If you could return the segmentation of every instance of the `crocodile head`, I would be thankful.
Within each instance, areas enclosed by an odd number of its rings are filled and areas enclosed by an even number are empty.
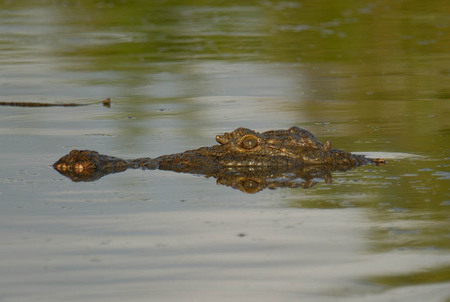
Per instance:
[[[219,144],[225,155],[221,160],[221,164],[225,166],[268,166],[279,165],[289,163],[296,164],[300,163],[309,164],[319,164],[331,162],[334,158],[334,153],[331,149],[331,144],[328,140],[323,144],[316,139],[313,134],[303,129],[297,127],[293,127],[287,130],[282,130],[268,131],[261,133],[245,128],[239,128],[231,132],[216,136],[216,140]]]

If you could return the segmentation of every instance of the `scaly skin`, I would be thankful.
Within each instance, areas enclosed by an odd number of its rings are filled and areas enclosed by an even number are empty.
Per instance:
[[[155,158],[142,158],[127,160],[100,154],[96,151],[82,150],[73,150],[67,155],[58,160],[53,166],[58,171],[76,181],[88,181],[95,180],[107,174],[121,172],[129,168],[160,169],[215,177],[218,183],[225,184],[249,193],[254,193],[253,190],[259,191],[266,187],[297,186],[310,187],[312,178],[332,179],[330,173],[337,170],[344,171],[360,165],[372,163],[384,163],[383,159],[371,159],[339,150],[331,149],[331,144],[328,140],[322,145],[309,131],[295,127],[285,130],[268,131],[260,133],[244,128],[239,128],[231,132],[216,136],[216,140],[220,145],[210,146],[175,154],[165,155]],[[271,181],[276,177],[283,176],[283,181]],[[301,183],[292,181],[299,178],[306,180]],[[248,179],[252,179],[250,183],[242,184]]]

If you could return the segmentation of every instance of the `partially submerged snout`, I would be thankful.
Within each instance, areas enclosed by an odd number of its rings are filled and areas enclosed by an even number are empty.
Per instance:
[[[52,165],[57,171],[64,172],[68,171],[82,174],[83,171],[95,169],[96,167],[95,163],[96,159],[99,155],[99,153],[94,151],[84,150],[72,150],[70,153],[64,156]]]
[[[102,155],[95,151],[85,150],[72,150],[70,153],[64,156],[54,163],[53,166],[57,171],[62,172],[69,172],[78,174],[87,173],[91,171],[102,170],[110,170],[114,169],[116,170],[120,169],[125,170],[128,166],[128,162],[122,159],[110,156]]]

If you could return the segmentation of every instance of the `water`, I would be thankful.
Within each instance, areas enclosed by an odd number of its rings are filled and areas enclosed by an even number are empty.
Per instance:
[[[0,102],[96,102],[111,96],[112,108],[102,106],[30,108],[0,107],[0,240],[0,301],[200,301],[204,300],[225,301],[447,301],[450,297],[450,245],[449,142],[448,5],[445,1],[373,2],[327,2],[268,1],[211,2],[81,1],[0,2]],[[163,171],[132,170],[107,176],[95,182],[72,182],[52,169],[51,164],[72,149],[88,149],[126,158],[161,155],[214,144],[215,135],[243,126],[257,130],[284,129],[295,125],[308,129],[322,141],[330,139],[336,148],[388,158],[385,166],[363,166],[351,171],[334,173],[331,185],[321,181],[312,188],[266,190],[250,195],[216,183],[213,178]]]

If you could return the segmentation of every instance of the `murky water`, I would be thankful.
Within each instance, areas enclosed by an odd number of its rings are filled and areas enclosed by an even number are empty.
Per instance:
[[[112,108],[102,106],[30,108],[0,107],[0,272],[0,301],[230,301],[447,301],[450,297],[450,218],[449,47],[449,4],[445,1],[308,2],[271,0],[214,2],[202,1],[39,1],[0,1],[0,102],[96,102],[111,96]],[[106,154],[128,158],[166,154],[214,144],[214,135],[243,126],[257,130],[284,129],[294,125],[308,129],[322,141],[330,138],[334,147],[389,158],[385,166],[363,166],[351,171],[334,173],[331,185],[322,181],[311,188],[265,190],[251,195],[216,183],[213,178],[163,171],[132,170],[107,176],[95,182],[72,182],[52,169],[51,164],[72,149],[92,149]]]

